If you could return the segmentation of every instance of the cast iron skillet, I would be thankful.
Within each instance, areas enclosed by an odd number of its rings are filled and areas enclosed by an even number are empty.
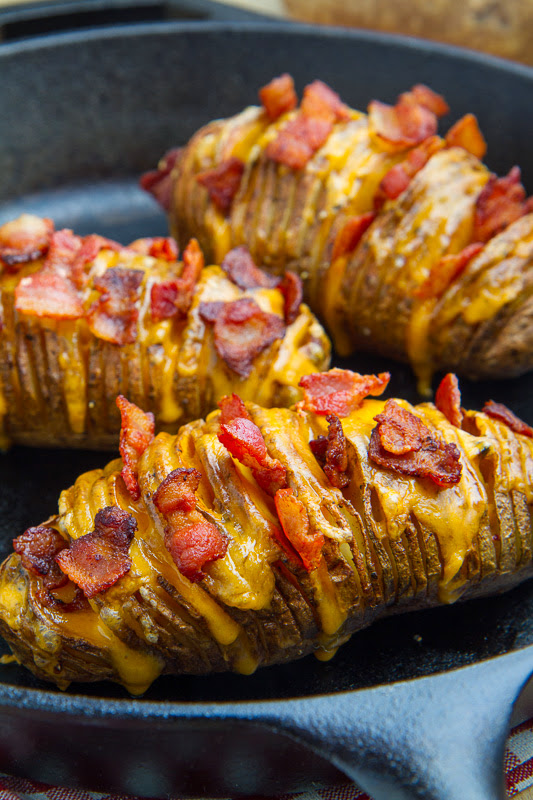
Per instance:
[[[108,684],[54,691],[13,664],[0,668],[0,769],[52,783],[157,797],[173,794],[197,796],[262,795],[301,790],[351,778],[378,800],[424,798],[428,800],[493,800],[504,797],[502,770],[503,748],[514,701],[533,669],[533,585],[530,581],[506,595],[383,621],[352,638],[327,665],[308,658],[294,664],[266,669],[250,677],[222,675],[205,678],[161,678],[143,698],[132,700],[121,689]],[[4,42],[0,47],[0,223],[26,210],[53,217],[57,226],[70,226],[80,233],[98,232],[126,242],[139,236],[165,233],[165,220],[153,203],[135,186],[138,174],[154,165],[166,148],[184,141],[202,124],[215,116],[232,114],[256,99],[256,89],[284,70],[293,73],[299,89],[316,76],[328,82],[352,105],[363,108],[373,96],[388,101],[418,81],[446,94],[453,110],[449,122],[474,109],[489,140],[489,165],[501,174],[519,162],[526,185],[532,188],[533,70],[453,49],[400,38],[276,23],[171,21],[99,28],[34,38],[29,10],[18,27],[14,15],[0,14]],[[12,536],[47,517],[56,507],[58,492],[84,470],[103,463],[108,454],[15,449],[0,457],[0,530],[2,551],[8,553]],[[464,406],[480,407],[487,398],[508,403],[522,418],[533,423],[533,375],[509,382],[463,386]],[[391,393],[417,399],[409,371],[388,361],[357,357],[346,363],[361,371],[392,369]],[[96,21],[83,15],[88,5],[79,3],[81,25]],[[114,3],[111,7],[132,9],[140,4]],[[202,14],[218,8],[201,2]]]

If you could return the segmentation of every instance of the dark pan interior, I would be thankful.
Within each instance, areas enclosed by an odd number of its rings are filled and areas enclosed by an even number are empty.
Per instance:
[[[200,125],[217,116],[228,115],[255,101],[257,89],[274,75],[287,70],[294,75],[299,89],[317,76],[326,81],[349,103],[362,109],[373,96],[391,102],[399,92],[420,81],[445,94],[453,110],[446,126],[468,111],[475,111],[489,143],[488,164],[500,174],[520,163],[526,187],[533,191],[533,152],[531,148],[533,70],[447,48],[383,36],[281,25],[177,24],[138,26],[45,38],[0,46],[0,223],[26,210],[52,217],[57,225],[71,227],[81,234],[97,232],[126,242],[140,236],[163,234],[166,229],[164,216],[136,186],[138,174],[154,166],[165,149],[184,142]],[[330,663],[323,664],[310,657],[297,664],[265,669],[248,678],[224,675],[201,678],[160,679],[144,697],[151,700],[225,701],[292,697],[334,692],[431,674],[484,659],[533,642],[533,581],[504,595],[386,620],[353,637]],[[59,491],[71,484],[79,472],[103,464],[108,454],[15,448],[0,458],[0,554],[9,552],[12,538],[30,525],[39,523],[56,509]],[[513,381],[475,384],[462,380],[464,406],[480,408],[486,398],[504,402],[529,423],[533,423],[533,374]],[[359,356],[335,364],[363,371],[392,370],[391,394],[418,400],[411,375],[405,367],[381,359]],[[0,678],[6,686],[47,688],[18,666],[1,666]],[[82,689],[90,697],[125,697],[125,691],[108,684]]]

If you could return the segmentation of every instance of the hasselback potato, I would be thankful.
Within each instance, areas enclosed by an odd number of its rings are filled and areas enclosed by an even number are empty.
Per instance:
[[[197,132],[184,148],[169,152],[156,171],[145,175],[141,183],[168,209],[170,228],[179,241],[196,235],[209,257],[218,261],[231,247],[246,243],[257,262],[278,275],[288,268],[300,273],[309,305],[325,323],[341,356],[359,348],[412,363],[422,392],[428,395],[433,373],[450,370],[474,378],[502,378],[520,374],[533,367],[533,207],[520,182],[520,170],[515,166],[506,177],[498,178],[481,162],[486,146],[474,115],[468,114],[452,126],[444,138],[437,135],[437,118],[449,110],[443,98],[421,84],[401,95],[394,106],[372,100],[367,115],[346,106],[333,91],[318,80],[306,87],[299,107],[291,78],[284,74],[261,90],[262,107],[250,107],[232,118],[213,121]]]
[[[407,401],[374,399],[385,390],[389,375],[365,376],[337,369],[302,378],[304,399],[291,409],[267,409],[226,395],[209,418],[184,425],[175,437],[163,431],[153,439],[148,416],[122,396],[121,459],[82,475],[60,497],[58,514],[14,539],[14,551],[0,568],[0,629],[18,660],[38,676],[64,687],[71,681],[115,680],[134,693],[142,693],[158,674],[186,673],[201,674],[224,670],[251,674],[257,667],[294,659],[314,651],[320,659],[328,658],[351,634],[383,616],[503,591],[532,574],[533,430],[500,404],[488,402],[483,412],[462,410],[456,378],[448,374],[437,391],[435,402],[412,406]],[[131,449],[141,437],[144,446]]]
[[[155,416],[158,429],[176,431],[179,425],[208,413],[221,395],[233,391],[265,405],[287,405],[298,399],[297,380],[308,371],[328,368],[330,344],[321,326],[301,300],[301,288],[294,274],[280,283],[257,269],[245,251],[237,250],[218,266],[204,267],[203,255],[195,239],[185,246],[181,261],[174,241],[169,238],[141,239],[126,247],[95,235],[80,237],[67,230],[55,230],[52,221],[25,214],[0,228],[0,448],[11,442],[41,446],[69,446],[115,449],[120,423],[115,397],[122,392]]]

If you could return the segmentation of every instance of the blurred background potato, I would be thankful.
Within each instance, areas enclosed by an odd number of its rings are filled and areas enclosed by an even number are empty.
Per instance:
[[[278,16],[283,16],[304,22],[352,27],[404,34],[470,48],[533,66],[533,0],[228,0],[235,5]]]

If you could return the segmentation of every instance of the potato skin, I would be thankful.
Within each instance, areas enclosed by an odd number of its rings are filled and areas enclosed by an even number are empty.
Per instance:
[[[175,264],[148,256],[122,252],[120,256],[108,249],[98,255],[98,270],[116,266],[144,271],[138,302],[139,315],[135,342],[117,345],[94,334],[85,318],[68,320],[40,317],[15,310],[15,290],[21,278],[40,268],[40,260],[25,266],[18,275],[0,272],[0,448],[12,443],[49,447],[67,447],[115,450],[121,420],[115,401],[119,393],[156,415],[157,430],[176,431],[179,425],[207,414],[222,395],[236,391],[246,399],[254,399],[266,405],[290,404],[299,398],[298,381],[303,374],[328,367],[331,346],[321,325],[303,303],[294,322],[286,327],[283,335],[256,356],[249,376],[240,376],[218,355],[212,327],[201,318],[200,303],[215,301],[232,301],[245,297],[253,298],[264,310],[283,318],[283,297],[279,289],[239,289],[218,266],[205,267],[195,289],[193,301],[185,319],[177,317],[154,322],[150,312],[150,292],[154,282],[175,278]],[[93,300],[94,291],[85,302],[87,306]]]
[[[366,116],[351,110],[349,120],[337,122],[329,138],[302,169],[292,170],[267,158],[266,146],[295,112],[270,123],[261,109],[252,107],[232,118],[211,123],[190,139],[173,171],[169,223],[178,240],[196,235],[206,250],[219,259],[234,245],[247,244],[257,261],[277,275],[288,268],[301,274],[307,301],[326,326],[340,355],[363,349],[410,363],[418,378],[420,391],[427,396],[434,372],[451,370],[472,378],[504,378],[522,374],[533,367],[533,327],[531,323],[530,287],[533,271],[530,245],[533,216],[530,212],[486,243],[481,253],[467,265],[466,271],[431,303],[422,304],[415,294],[442,256],[458,253],[472,241],[475,204],[491,174],[477,158],[461,148],[438,149],[398,198],[386,201],[352,253],[331,261],[335,239],[348,218],[374,211],[375,194],[385,174],[409,153],[391,149],[372,133]],[[223,159],[236,154],[246,163],[241,184],[226,218],[214,207],[205,188],[197,182],[197,173],[216,167]],[[506,291],[495,301],[503,280]],[[477,308],[477,315],[468,314],[470,304]]]
[[[143,454],[139,465],[140,501],[132,502],[120,475],[121,461],[83,475],[61,495],[58,516],[49,521],[69,542],[93,530],[96,513],[105,505],[115,505],[134,515],[138,527],[129,550],[133,568],[112,587],[95,596],[84,610],[67,612],[48,608],[41,593],[41,578],[25,570],[17,553],[8,557],[0,569],[0,629],[19,660],[40,678],[64,685],[69,681],[112,679],[134,694],[142,693],[158,674],[201,674],[229,670],[247,674],[260,666],[290,661],[312,652],[331,653],[351,635],[381,617],[507,590],[533,573],[533,535],[531,516],[533,501],[533,441],[479,412],[466,412],[462,429],[456,428],[431,404],[403,407],[420,417],[433,433],[459,449],[463,471],[458,485],[442,489],[377,466],[368,457],[368,442],[376,414],[383,410],[383,401],[369,400],[342,421],[348,448],[348,484],[342,492],[331,484],[310,449],[309,441],[327,430],[325,418],[299,409],[267,409],[248,403],[247,410],[262,433],[269,455],[285,465],[288,485],[304,505],[313,530],[324,535],[322,562],[308,573],[279,548],[273,529],[280,525],[272,501],[218,440],[219,412],[182,427],[176,437],[161,432]],[[181,574],[165,546],[162,523],[153,503],[154,492],[171,470],[194,467],[201,474],[196,507],[206,519],[224,531],[229,541],[227,555],[205,567],[205,577],[194,584]]]

